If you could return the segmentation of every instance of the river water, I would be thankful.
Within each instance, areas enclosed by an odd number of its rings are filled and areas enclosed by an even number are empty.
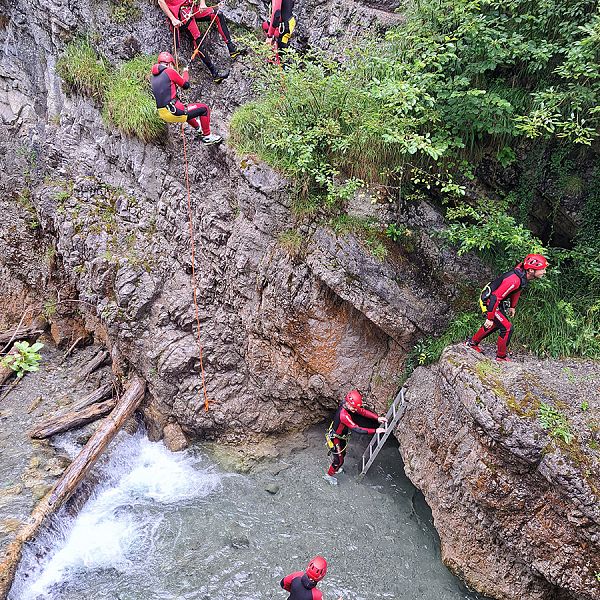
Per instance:
[[[355,479],[361,440],[354,438],[345,464],[349,472],[339,475],[340,484],[334,488],[321,478],[327,463],[321,427],[307,433],[305,448],[295,450],[256,468],[249,475],[224,471],[203,445],[173,455],[160,443],[150,443],[143,434],[119,434],[103,464],[95,468],[99,484],[76,517],[62,509],[49,528],[27,547],[8,600],[209,600],[283,600],[288,597],[279,587],[279,580],[290,572],[302,569],[314,554],[323,554],[329,562],[329,573],[320,586],[327,600],[343,596],[344,600],[400,599],[407,600],[454,600],[477,599],[440,562],[438,541],[426,503],[403,474],[397,447],[390,443],[362,482]]]

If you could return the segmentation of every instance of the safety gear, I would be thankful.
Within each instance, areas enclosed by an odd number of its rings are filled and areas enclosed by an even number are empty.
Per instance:
[[[362,408],[363,400],[362,396],[358,390],[354,389],[347,394],[344,400],[346,405],[355,410]]]
[[[157,62],[160,63],[175,64],[175,60],[173,56],[168,52],[161,52],[158,56]]]
[[[527,270],[528,269],[541,270],[547,268],[548,264],[547,259],[543,255],[539,254],[530,254],[525,257],[523,264],[523,268]]]
[[[201,136],[201,140],[204,145],[213,145],[221,143],[223,140],[223,138],[216,134],[212,133],[210,134],[205,136]]]
[[[325,559],[320,556],[316,556],[310,561],[306,570],[306,575],[312,580],[316,582],[320,581],[325,577],[327,569],[327,563]]]

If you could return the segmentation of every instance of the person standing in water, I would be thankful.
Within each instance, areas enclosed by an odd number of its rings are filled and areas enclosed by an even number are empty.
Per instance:
[[[337,485],[336,473],[341,472],[351,431],[361,434],[372,435],[376,433],[385,433],[385,427],[370,428],[362,427],[355,423],[352,417],[353,413],[382,424],[387,423],[387,417],[379,416],[363,407],[363,398],[359,391],[355,389],[348,393],[340,404],[327,434],[327,440],[330,451],[333,455],[333,461],[327,473],[324,477],[331,485]]]
[[[316,588],[317,584],[325,577],[327,570],[327,561],[321,556],[315,556],[308,564],[306,571],[298,571],[284,577],[280,582],[280,586],[285,590],[290,593],[288,600],[323,600],[323,596],[321,591]],[[343,600],[341,597],[337,600]]]

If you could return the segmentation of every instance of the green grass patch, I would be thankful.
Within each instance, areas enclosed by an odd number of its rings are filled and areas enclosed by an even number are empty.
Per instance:
[[[574,435],[570,430],[567,418],[559,411],[550,405],[543,402],[540,405],[538,413],[539,422],[543,429],[547,430],[552,437],[562,440],[564,443],[569,444],[573,441]]]
[[[291,229],[278,234],[278,242],[285,252],[291,256],[295,256],[299,255],[306,241],[303,235],[295,229]]]
[[[149,80],[150,69],[155,60],[155,56],[140,56],[122,64],[111,78],[106,93],[103,114],[106,120],[126,134],[135,136],[146,142],[156,141],[165,133],[165,123],[158,117],[155,102],[151,94]]]
[[[66,87],[72,92],[79,93],[99,101],[103,100],[109,77],[109,65],[105,58],[98,54],[87,39],[77,39],[66,46],[65,51],[57,63],[56,70],[65,83]]]

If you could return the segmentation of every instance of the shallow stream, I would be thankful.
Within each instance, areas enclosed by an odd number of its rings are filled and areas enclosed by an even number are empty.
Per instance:
[[[76,518],[63,509],[49,529],[27,548],[8,600],[189,600],[269,600],[288,597],[279,587],[279,580],[287,573],[305,568],[308,559],[319,552],[329,560],[329,573],[320,586],[327,600],[343,596],[344,600],[400,599],[411,600],[455,600],[476,598],[440,562],[439,546],[428,509],[421,496],[403,474],[397,448],[389,444],[362,483],[355,479],[360,445],[356,435],[346,462],[349,473],[339,475],[340,484],[334,488],[321,478],[327,463],[321,428],[308,432],[303,448],[281,453],[282,457],[260,465],[249,474],[226,472],[202,445],[174,455],[160,443],[150,443],[141,432],[132,437],[122,433],[112,445],[107,459],[96,471],[100,482]]]

